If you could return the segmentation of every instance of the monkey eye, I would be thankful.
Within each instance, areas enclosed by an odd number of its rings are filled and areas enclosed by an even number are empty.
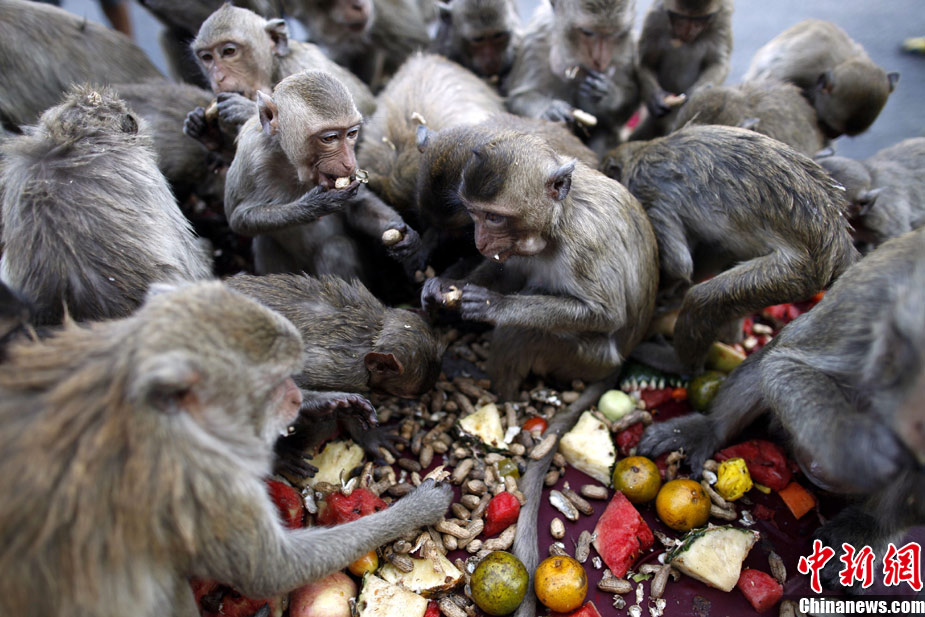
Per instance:
[[[353,140],[357,139],[359,131],[359,127],[353,127],[347,131],[347,138]]]
[[[233,57],[236,53],[236,46],[232,45],[233,44],[229,44],[222,47],[221,54],[223,58]]]
[[[470,42],[476,44],[480,44],[484,42],[485,40],[485,36],[483,35],[478,35],[480,36],[471,37]]]
[[[489,225],[494,227],[498,227],[502,225],[506,222],[506,217],[492,212],[486,212],[484,215],[485,222]]]
[[[325,144],[332,144],[336,142],[338,138],[337,132],[330,132],[321,135],[320,140]]]
[[[585,37],[590,38],[595,36],[595,32],[593,31],[582,28],[579,28],[579,32]]]
[[[209,52],[204,51],[199,53],[199,56],[200,60],[204,63],[208,63],[212,61],[213,57],[211,53]]]

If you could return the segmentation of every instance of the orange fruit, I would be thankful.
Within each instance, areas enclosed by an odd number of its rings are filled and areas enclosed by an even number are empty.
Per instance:
[[[631,456],[620,460],[615,466],[612,478],[612,482],[615,489],[621,491],[632,504],[641,504],[650,501],[657,496],[662,483],[660,473],[656,465],[651,459],[641,456]]]
[[[550,556],[540,563],[534,575],[535,591],[538,598],[545,606],[554,611],[566,613],[577,609],[584,601],[588,587],[588,580],[583,566],[574,558],[567,556]]]
[[[478,564],[470,578],[470,587],[473,600],[484,613],[494,616],[507,615],[515,611],[522,602],[528,588],[529,578],[527,569],[515,555],[504,551],[495,551],[490,553]]]
[[[710,515],[711,500],[699,483],[689,479],[677,479],[663,484],[656,498],[656,512],[660,519],[671,529],[684,532],[706,524]]]
[[[356,576],[361,577],[367,572],[372,573],[378,568],[379,562],[377,553],[375,549],[348,565],[348,570]]]

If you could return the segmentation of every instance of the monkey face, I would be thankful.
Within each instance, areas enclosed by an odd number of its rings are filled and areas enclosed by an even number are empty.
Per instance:
[[[208,78],[212,91],[216,93],[225,92],[235,92],[254,100],[258,90],[269,92],[271,87],[266,70],[261,70],[249,46],[227,39],[210,46],[197,48],[195,53],[202,69]]]
[[[588,24],[577,26],[570,31],[570,42],[576,54],[577,64],[581,65],[598,72],[605,72],[611,64],[621,33],[613,29]]]
[[[357,168],[355,153],[355,147],[359,132],[359,124],[351,126],[325,129],[309,137],[305,154],[302,158],[303,164],[296,164],[300,182],[317,184],[327,190],[334,189],[337,178],[352,177]]]
[[[527,210],[523,207],[508,208],[498,204],[481,204],[475,203],[466,205],[475,226],[475,242],[477,250],[486,257],[502,263],[511,256],[530,256],[538,254],[545,249],[547,242],[542,236],[540,230],[530,228],[525,219],[517,216],[517,210]]]
[[[673,37],[685,44],[695,41],[710,24],[713,20],[715,13],[694,16],[670,11],[668,13]]]
[[[513,54],[510,44],[512,39],[510,31],[504,30],[498,31],[486,31],[471,33],[464,38],[464,42],[466,53],[471,60],[471,68],[477,74],[484,77],[505,74],[513,62]]]
[[[371,0],[334,0],[327,12],[335,23],[351,33],[358,35],[362,34],[369,30],[373,22],[374,9]]]

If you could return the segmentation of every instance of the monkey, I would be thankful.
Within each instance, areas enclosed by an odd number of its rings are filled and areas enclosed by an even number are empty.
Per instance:
[[[354,73],[374,91],[378,92],[414,51],[427,49],[429,42],[427,17],[420,3],[414,0],[286,0],[286,6],[293,17],[305,25],[311,41],[326,50],[331,58]]]
[[[618,148],[603,164],[643,205],[657,236],[664,297],[684,294],[673,340],[677,358],[687,370],[698,371],[719,330],[734,320],[771,305],[807,299],[833,282],[859,256],[851,241],[841,188],[813,161],[780,142],[750,130],[734,127],[693,125],[648,142],[629,142]],[[717,261],[731,266],[710,279],[691,286],[696,267],[706,261]]]
[[[836,156],[819,158],[817,162],[838,182],[845,187],[851,207],[851,220],[856,232],[856,242],[867,252],[888,239],[925,225],[925,137],[909,138],[880,151],[863,161]]]
[[[14,343],[0,369],[0,431],[4,456],[0,464],[0,485],[8,496],[0,506],[0,569],[0,614],[156,616],[165,612],[191,617],[199,613],[187,578],[193,576],[220,581],[253,598],[277,596],[338,570],[381,544],[441,520],[453,496],[449,486],[427,481],[383,511],[335,527],[285,528],[265,488],[265,478],[270,474],[273,443],[298,416],[302,398],[290,375],[301,371],[303,345],[297,330],[288,320],[215,281],[191,283],[153,296],[132,316],[83,326],[69,321],[59,333],[43,341]]]
[[[845,134],[855,136],[867,130],[877,117],[899,80],[899,72],[887,72],[873,62],[862,47],[850,38],[846,32],[834,24],[819,19],[807,19],[789,28],[759,49],[754,56],[744,77],[745,82],[769,77],[791,82],[798,86],[816,110],[820,128],[830,140]]]
[[[0,363],[4,359],[6,346],[18,336],[30,332],[34,309],[31,303],[18,292],[10,287],[0,280]]]
[[[44,112],[34,130],[3,143],[2,198],[2,243],[5,247],[0,263],[0,279],[20,291],[36,305],[35,324],[59,324],[66,314],[78,321],[112,318],[129,314],[141,303],[148,288],[154,282],[210,278],[212,266],[178,207],[163,175],[158,170],[148,131],[142,122],[111,89],[76,85],[61,104]]]
[[[319,71],[307,71],[285,78],[274,89],[271,97],[257,91],[259,115],[250,119],[241,130],[236,154],[226,177],[225,211],[231,230],[253,238],[254,267],[258,274],[306,271],[311,274],[336,274],[347,280],[356,277],[363,279],[363,269],[356,243],[349,233],[348,225],[378,241],[386,229],[397,229],[404,237],[386,251],[399,261],[412,258],[419,248],[420,240],[416,232],[407,226],[398,214],[365,189],[360,190],[354,151],[362,120],[348,90],[332,75]],[[348,179],[347,187],[338,188],[338,179]]]
[[[684,102],[678,97],[687,97],[709,86],[720,86],[728,76],[733,42],[731,21],[733,10],[733,0],[658,0],[651,5],[645,18],[638,45],[639,73],[641,95],[649,114],[632,133],[629,139],[649,139],[662,136],[671,130],[678,107],[672,102]]]
[[[53,6],[22,0],[0,0],[0,88],[0,123],[9,132],[20,133],[23,126],[34,124],[43,111],[58,104],[71,86],[77,83],[105,84],[164,78],[143,51],[122,34]]]
[[[524,133],[507,135],[475,148],[463,172],[458,197],[474,220],[476,248],[487,260],[461,281],[438,276],[425,282],[421,294],[424,308],[440,307],[452,286],[462,291],[457,308],[462,319],[494,325],[488,371],[494,387],[503,400],[513,400],[529,373],[553,380],[599,380],[614,372],[643,336],[653,311],[658,283],[658,260],[655,236],[640,204],[623,186],[575,159],[561,156],[539,137]]]
[[[413,228],[417,223],[414,218],[414,194],[421,158],[417,145],[418,127],[423,123],[431,130],[438,131],[446,127],[472,125],[504,111],[504,106],[499,94],[472,73],[459,65],[438,55],[418,53],[411,56],[395,75],[378,97],[379,106],[364,128],[358,155],[359,166],[369,172],[369,188],[410,222]]]
[[[752,82],[746,82],[733,86],[719,86],[701,89],[691,94],[679,109],[674,121],[674,130],[689,124],[714,124],[747,128],[788,144],[799,152],[812,157],[828,146],[828,141],[817,124],[815,111],[795,85],[771,79]]]
[[[444,346],[424,320],[411,310],[388,308],[357,280],[349,282],[330,276],[317,278],[302,274],[275,274],[260,276],[240,274],[225,281],[229,287],[254,299],[289,319],[300,332],[305,346],[303,368],[293,379],[302,390],[303,400],[312,401],[320,397],[327,407],[309,411],[302,421],[296,423],[293,433],[277,441],[277,453],[281,459],[281,469],[305,475],[308,470],[301,462],[306,451],[321,437],[330,434],[336,427],[319,419],[336,400],[343,407],[352,407],[352,413],[337,418],[353,440],[372,456],[380,458],[379,447],[386,447],[398,455],[389,439],[394,439],[393,435],[370,427],[375,417],[372,406],[364,397],[371,392],[407,398],[413,398],[432,388],[440,373]]]
[[[619,130],[637,109],[639,98],[636,52],[631,29],[633,22],[633,3],[622,0],[606,0],[590,3],[579,0],[556,0],[540,4],[527,28],[507,83],[508,107],[512,113],[576,125],[575,110],[591,113],[596,119],[596,125],[576,127],[577,131],[595,152],[602,154],[620,142]]]
[[[521,27],[516,3],[512,0],[452,0],[437,3],[439,14],[439,26],[431,44],[431,51],[438,53],[460,64],[501,89],[514,61],[520,41]]]
[[[694,413],[647,427],[637,452],[650,457],[683,447],[694,476],[700,478],[703,462],[759,417],[770,415],[787,437],[791,452],[810,481],[826,491],[845,495],[854,502],[816,531],[823,544],[836,548],[847,542],[856,547],[870,546],[879,557],[884,554],[887,542],[898,540],[907,527],[925,524],[925,504],[921,498],[925,484],[925,419],[921,408],[925,391],[925,229],[919,229],[889,240],[844,272],[816,306],[784,327],[773,340],[730,373],[711,404],[708,416]],[[835,587],[840,566],[822,570],[823,582]]]
[[[259,90],[268,95],[275,85],[285,77],[307,70],[321,70],[334,76],[348,89],[359,111],[366,117],[375,110],[375,99],[365,84],[349,71],[327,58],[316,45],[290,40],[287,24],[281,19],[266,19],[251,10],[224,4],[204,21],[190,47],[213,92],[218,95],[218,115],[232,141],[246,121],[256,115],[256,95]],[[214,123],[207,121],[204,107],[197,107],[190,114],[184,129],[187,134],[197,139],[214,139]]]

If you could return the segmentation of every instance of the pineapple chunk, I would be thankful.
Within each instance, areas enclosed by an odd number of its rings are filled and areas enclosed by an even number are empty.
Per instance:
[[[611,485],[611,472],[616,460],[616,451],[607,427],[590,413],[585,411],[571,430],[560,438],[559,450],[569,464],[607,486]]]
[[[427,609],[428,603],[423,597],[387,582],[376,576],[370,574],[365,577],[362,591],[357,601],[358,617],[393,617],[399,615],[406,617],[423,617]]]
[[[478,440],[491,449],[504,451],[506,447],[504,440],[505,432],[502,426],[499,412],[495,404],[491,403],[480,408],[475,412],[459,420],[460,431],[465,435]]]
[[[364,453],[361,447],[349,440],[329,442],[320,453],[311,460],[311,464],[318,468],[318,472],[311,478],[306,478],[306,485],[313,487],[320,482],[325,482],[336,485],[340,485],[340,474],[342,470],[346,474],[363,463]]]
[[[694,529],[684,537],[681,544],[670,552],[666,559],[666,563],[671,563],[675,568],[691,577],[708,585],[728,592],[734,588],[739,578],[742,564],[751,548],[758,539],[759,535],[756,531],[725,526]]]
[[[463,574],[444,556],[438,552],[433,559],[412,559],[413,569],[409,574],[403,572],[390,563],[386,564],[380,569],[379,574],[384,580],[421,595],[426,598],[431,598],[451,590],[458,586],[463,578]]]

